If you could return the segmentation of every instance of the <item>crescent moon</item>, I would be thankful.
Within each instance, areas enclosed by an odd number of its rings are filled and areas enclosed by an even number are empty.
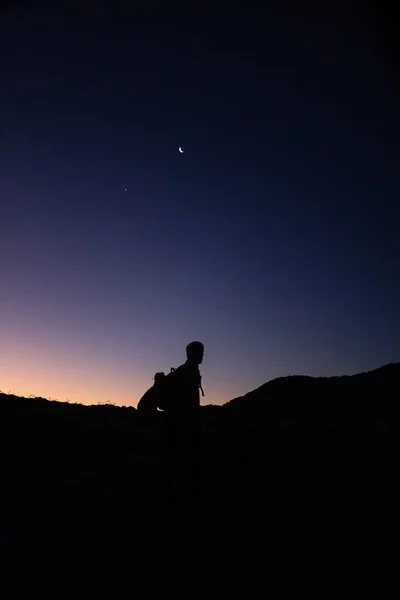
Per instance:
[[[178,148],[178,150],[180,153],[184,153],[184,152],[181,146]]]

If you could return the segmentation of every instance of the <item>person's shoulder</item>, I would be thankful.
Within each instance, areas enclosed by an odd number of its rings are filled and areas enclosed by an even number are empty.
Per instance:
[[[198,380],[200,377],[200,371],[198,365],[185,362],[181,367],[181,372],[183,376],[190,380]]]
[[[188,374],[187,367],[185,363],[176,368],[173,373],[174,376],[180,378],[186,378]]]
[[[177,368],[175,372],[183,376],[187,377],[191,377],[195,374],[199,373],[199,370],[197,366],[189,363],[185,362]]]

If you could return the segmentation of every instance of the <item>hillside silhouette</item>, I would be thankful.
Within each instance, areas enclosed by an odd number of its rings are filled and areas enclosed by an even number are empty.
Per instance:
[[[158,491],[162,450],[163,415],[159,412],[153,422],[144,422],[135,408],[106,405],[87,406],[0,393],[2,517],[0,528],[0,544],[82,544],[101,549],[119,548],[146,543],[226,543],[263,542],[269,537],[303,534],[356,536],[372,530],[384,532],[395,517],[400,498],[400,476],[397,463],[400,425],[400,362],[351,376],[327,377],[290,376],[272,380],[256,389],[221,406],[208,405],[200,408],[204,435],[206,472],[203,497],[195,504],[187,494],[184,472],[176,482],[176,501],[167,508],[160,503]]]
[[[270,381],[241,397],[235,398],[224,406],[235,414],[276,418],[314,419],[347,418],[387,418],[400,416],[399,402],[400,394],[400,363],[392,363],[371,371],[353,375],[326,377],[295,376],[281,377]]]

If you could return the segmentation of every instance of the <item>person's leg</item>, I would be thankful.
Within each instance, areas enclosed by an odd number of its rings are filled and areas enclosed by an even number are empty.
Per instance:
[[[160,487],[161,501],[164,502],[169,501],[171,496],[172,486],[172,436],[169,427],[165,427],[163,434],[162,449],[162,454],[161,483]]]
[[[172,500],[173,484],[176,477],[178,462],[179,464],[179,433],[174,423],[167,423],[165,428],[164,449],[164,454],[163,461],[161,490],[162,500],[168,502]]]
[[[204,493],[204,448],[203,446],[204,442],[200,428],[197,426],[193,428],[191,433],[190,446],[190,463],[191,489],[192,497],[200,499]]]

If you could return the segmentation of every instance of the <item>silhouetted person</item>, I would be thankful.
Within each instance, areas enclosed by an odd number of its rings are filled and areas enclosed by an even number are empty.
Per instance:
[[[191,485],[192,494],[198,495],[200,491],[200,484],[202,461],[202,445],[200,423],[200,390],[204,394],[201,384],[201,378],[199,367],[203,360],[204,352],[204,345],[200,342],[196,341],[189,344],[186,349],[187,361],[176,370],[176,374],[179,378],[179,392],[168,404],[164,411],[166,439],[162,492],[166,500],[170,499],[175,472],[183,470],[185,480],[188,475]]]

